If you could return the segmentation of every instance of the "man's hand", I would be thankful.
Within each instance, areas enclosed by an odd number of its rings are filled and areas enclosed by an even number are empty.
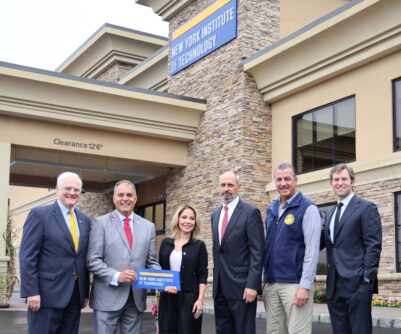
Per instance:
[[[132,270],[127,269],[120,273],[120,274],[118,277],[118,282],[121,283],[132,283],[136,282],[137,276],[136,277],[136,272]]]
[[[309,299],[309,290],[304,288],[298,287],[296,291],[296,293],[294,297],[294,305],[298,306],[302,306],[308,303]]]
[[[37,295],[33,296],[27,297],[27,301],[28,309],[30,309],[34,312],[35,312],[39,311],[41,304],[41,299],[40,295]]]
[[[257,295],[257,291],[253,289],[247,288],[245,288],[243,296],[243,300],[245,300],[245,303],[250,303],[254,301]]]

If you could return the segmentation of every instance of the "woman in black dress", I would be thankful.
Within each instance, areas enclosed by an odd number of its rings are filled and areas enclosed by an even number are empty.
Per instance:
[[[159,315],[158,317],[160,334],[201,334],[202,316],[204,296],[206,288],[208,269],[207,270],[208,258],[205,242],[199,240],[200,228],[200,221],[198,213],[192,206],[186,205],[182,205],[176,211],[173,217],[172,224],[172,232],[171,237],[164,239],[160,247],[159,256],[159,261],[162,269],[167,270],[180,271],[181,291],[177,291],[175,287],[166,287],[160,296]]]

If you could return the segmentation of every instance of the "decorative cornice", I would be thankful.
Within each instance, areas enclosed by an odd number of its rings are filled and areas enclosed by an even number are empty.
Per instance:
[[[401,2],[394,0],[383,1],[373,0],[366,0],[352,3],[334,15],[330,14],[325,18],[320,19],[297,32],[267,48],[244,62],[244,69],[254,77],[260,90],[264,96],[264,100],[270,103],[295,93],[316,84],[401,49],[401,21],[398,14],[401,10]]]
[[[0,97],[0,113],[28,118],[46,120],[58,123],[70,123],[95,128],[103,128],[119,132],[132,133],[146,136],[167,138],[182,141],[193,141],[202,114],[206,107],[204,101],[193,99],[182,99],[171,94],[147,91],[142,89],[129,89],[116,84],[107,84],[93,80],[74,80],[61,75],[52,75],[30,71],[26,68],[20,69],[1,66],[5,63],[0,63],[0,89],[2,93]],[[112,99],[112,108],[109,106]]]
[[[135,67],[147,58],[143,56],[112,50],[106,54],[99,60],[92,64],[92,66],[82,73],[82,77],[91,78],[97,78],[101,74],[118,62],[131,65]]]
[[[78,76],[94,78],[105,70],[119,60],[134,65],[145,59],[151,54],[168,43],[167,38],[117,26],[109,24],[105,24],[100,28],[85,42],[65,61],[55,71],[73,74]]]
[[[153,67],[160,62],[164,63],[166,66],[166,72],[161,74],[163,77],[168,78],[168,72],[167,68],[169,52],[170,48],[166,46],[160,49],[140,64],[122,76],[119,81],[120,84],[126,84],[130,82],[134,78],[149,70]]]
[[[151,7],[155,13],[161,16],[163,20],[168,21],[175,15],[183,8],[195,0],[136,0],[136,3],[146,6]]]

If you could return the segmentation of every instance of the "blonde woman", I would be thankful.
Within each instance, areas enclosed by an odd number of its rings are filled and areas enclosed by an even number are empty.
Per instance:
[[[179,334],[201,334],[203,303],[207,280],[208,268],[207,270],[208,258],[205,242],[199,240],[200,228],[200,219],[196,209],[189,205],[181,205],[174,214],[172,222],[172,232],[171,237],[164,239],[161,245],[159,253],[159,261],[162,269],[167,270],[180,271],[181,291],[177,291],[175,287],[168,287],[162,292],[160,297],[159,320],[159,326],[160,334],[174,333]]]

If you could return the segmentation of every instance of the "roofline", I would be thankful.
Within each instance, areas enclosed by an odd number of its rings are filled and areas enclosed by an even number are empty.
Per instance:
[[[206,100],[180,95],[150,90],[142,88],[129,86],[125,86],[120,84],[107,82],[94,79],[80,77],[65,73],[55,72],[47,70],[16,64],[5,62],[0,61],[0,68],[6,68],[13,69],[21,71],[29,72],[41,75],[68,80],[104,87],[108,87],[113,89],[147,95],[151,95],[160,97],[168,99],[172,99],[190,102],[198,104],[206,104]]]
[[[165,49],[169,50],[170,46],[169,44],[168,44],[163,47],[159,49],[152,54],[147,58],[136,66],[122,75],[119,79],[119,82],[125,82],[127,77],[132,77],[137,72],[142,72],[142,69],[146,66],[157,57],[161,54],[167,50]]]
[[[151,38],[158,39],[164,42],[168,42],[168,38],[161,36],[141,31],[120,26],[106,23],[100,27],[88,38],[65,60],[54,70],[58,72],[63,70],[72,63],[71,62],[83,49],[98,33],[107,28],[116,29],[127,32],[140,35]]]
[[[365,0],[351,0],[351,2],[344,5],[321,17],[304,26],[298,30],[283,38],[263,49],[254,54],[246,59],[242,60],[242,64],[244,65],[249,63],[263,55],[271,51],[303,34],[308,31],[309,31],[334,17],[346,11]]]

